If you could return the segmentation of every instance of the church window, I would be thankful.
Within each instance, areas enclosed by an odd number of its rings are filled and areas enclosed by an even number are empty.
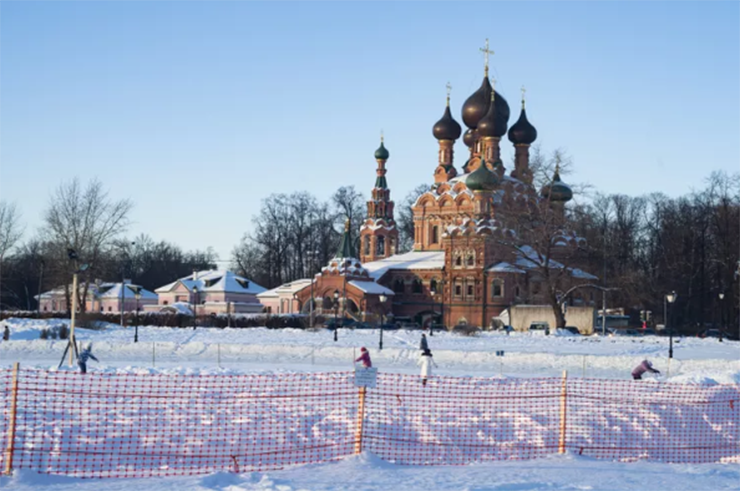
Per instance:
[[[455,296],[458,297],[462,297],[462,285],[456,282],[455,287]]]
[[[430,243],[434,244],[438,243],[438,226],[434,225],[431,230],[431,238]]]
[[[494,298],[503,296],[503,280],[499,279],[494,279],[492,283],[492,295]]]
[[[376,240],[376,244],[377,254],[381,256],[385,255],[385,237],[381,236],[378,236]]]
[[[474,266],[474,256],[472,255],[468,255],[467,260],[467,265],[470,266]]]
[[[395,293],[404,293],[404,283],[402,279],[395,279],[393,289]]]
[[[473,285],[468,285],[467,288],[467,295],[470,297],[474,296],[474,289]]]
[[[457,256],[455,259],[455,265],[457,266],[461,266],[462,264],[462,258],[461,256]]]
[[[371,251],[371,240],[370,236],[365,236],[364,241],[364,253],[365,255],[369,255]]]
[[[413,281],[412,286],[412,293],[418,294],[422,293],[422,283],[420,279],[416,277]]]
[[[430,291],[434,294],[438,293],[438,287],[436,279],[432,279],[430,282]]]
[[[517,285],[515,288],[515,296],[518,297],[520,296],[520,287]]]

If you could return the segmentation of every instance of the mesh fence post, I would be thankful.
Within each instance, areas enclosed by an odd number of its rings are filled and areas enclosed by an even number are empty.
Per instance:
[[[11,401],[7,439],[7,444],[5,452],[5,464],[4,473],[10,475],[12,470],[12,466],[14,450],[14,446],[16,423],[17,401],[19,366],[19,362],[15,362],[13,368],[11,394]]]
[[[357,418],[356,426],[355,443],[355,449],[354,453],[359,455],[362,451],[362,443],[365,411],[366,387],[361,387],[359,391],[359,400]]]
[[[567,370],[563,370],[560,402],[560,421],[558,451],[559,454],[565,454],[566,427],[567,393]]]

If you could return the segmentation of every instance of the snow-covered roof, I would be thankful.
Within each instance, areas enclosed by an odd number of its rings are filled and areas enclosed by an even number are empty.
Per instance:
[[[382,294],[389,296],[394,295],[393,291],[373,281],[355,281],[354,280],[347,282],[351,285],[364,292],[364,293],[371,294],[381,295]]]
[[[289,294],[296,293],[304,288],[311,283],[311,279],[300,279],[292,282],[286,283],[275,288],[266,291],[257,295],[258,298],[271,298],[278,297],[280,293]]]
[[[522,274],[526,273],[526,271],[511,264],[507,262],[500,262],[488,268],[487,272],[508,273],[513,273]]]
[[[445,254],[444,251],[412,251],[402,254],[398,254],[387,258],[364,264],[365,268],[373,279],[378,280],[389,270],[427,270],[442,269],[444,265]]]
[[[175,302],[175,303],[164,306],[159,310],[164,311],[169,311],[167,310],[174,311],[177,313],[187,315],[192,315],[192,311],[189,304],[182,302]]]
[[[513,263],[517,267],[525,269],[533,269],[544,265],[545,258],[531,246],[525,245],[520,248],[516,253],[517,260]],[[574,278],[582,279],[597,280],[599,278],[578,268],[566,268]],[[551,258],[548,261],[549,268],[554,269],[560,269],[566,267],[561,263]]]
[[[242,293],[257,294],[266,291],[265,288],[244,277],[239,276],[232,272],[227,270],[208,270],[195,273],[163,286],[155,290],[158,293],[165,293],[171,291],[178,283],[183,285],[191,292],[193,287],[197,287],[199,292],[209,292]]]
[[[130,299],[135,298],[134,288],[139,287],[140,299],[146,299],[157,300],[159,295],[138,285],[134,285],[127,283],[123,285],[120,283],[115,283],[113,284],[105,284],[101,285],[100,290],[103,292],[98,295],[99,298],[104,299],[108,298],[113,299],[120,299],[122,295],[122,288],[123,290],[123,299]],[[110,287],[104,290],[103,287],[107,287],[108,285]]]
[[[368,273],[361,262],[357,258],[349,257],[344,258],[340,257],[336,257],[331,259],[328,265],[321,270],[322,272],[336,272],[343,275],[347,274],[357,276],[367,276]]]

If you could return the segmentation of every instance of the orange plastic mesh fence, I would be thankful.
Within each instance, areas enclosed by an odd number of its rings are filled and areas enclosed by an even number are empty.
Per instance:
[[[703,385],[568,378],[564,391],[562,378],[505,379],[501,378],[430,377],[425,386],[419,376],[379,373],[376,387],[366,389],[364,415],[359,416],[360,393],[350,372],[294,374],[224,375],[111,374],[21,369],[19,373],[17,415],[11,467],[79,477],[138,477],[199,474],[221,471],[239,472],[275,469],[297,464],[325,462],[353,454],[361,446],[394,464],[439,465],[544,457],[563,449],[591,457],[628,461],[640,459],[663,462],[740,462],[740,385]],[[9,430],[12,371],[0,369],[0,442],[4,469]]]

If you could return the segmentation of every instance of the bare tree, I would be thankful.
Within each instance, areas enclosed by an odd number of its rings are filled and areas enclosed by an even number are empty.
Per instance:
[[[399,251],[404,252],[408,251],[413,247],[414,241],[414,225],[412,207],[422,194],[430,190],[429,184],[419,184],[408,193],[396,208],[396,220],[399,232]]]
[[[345,220],[350,220],[350,238],[355,247],[355,253],[359,256],[359,236],[360,228],[366,217],[366,204],[364,196],[352,186],[342,186],[333,194],[331,199],[333,204],[336,215],[336,224],[340,230],[343,230]]]
[[[66,249],[74,249],[83,262],[90,266],[82,279],[82,292],[78,292],[81,310],[85,311],[85,301],[91,280],[104,262],[104,257],[115,241],[127,228],[129,224],[128,216],[133,204],[128,200],[114,200],[110,199],[101,182],[95,178],[84,187],[76,177],[71,181],[60,185],[51,197],[49,206],[45,213],[43,233],[47,241],[51,246],[57,279],[61,284],[68,285],[73,267],[66,258]],[[67,295],[69,301],[69,291]]]
[[[2,294],[3,290],[2,275],[3,263],[23,235],[23,228],[20,222],[20,214],[15,204],[0,201],[0,305],[2,305]]]

